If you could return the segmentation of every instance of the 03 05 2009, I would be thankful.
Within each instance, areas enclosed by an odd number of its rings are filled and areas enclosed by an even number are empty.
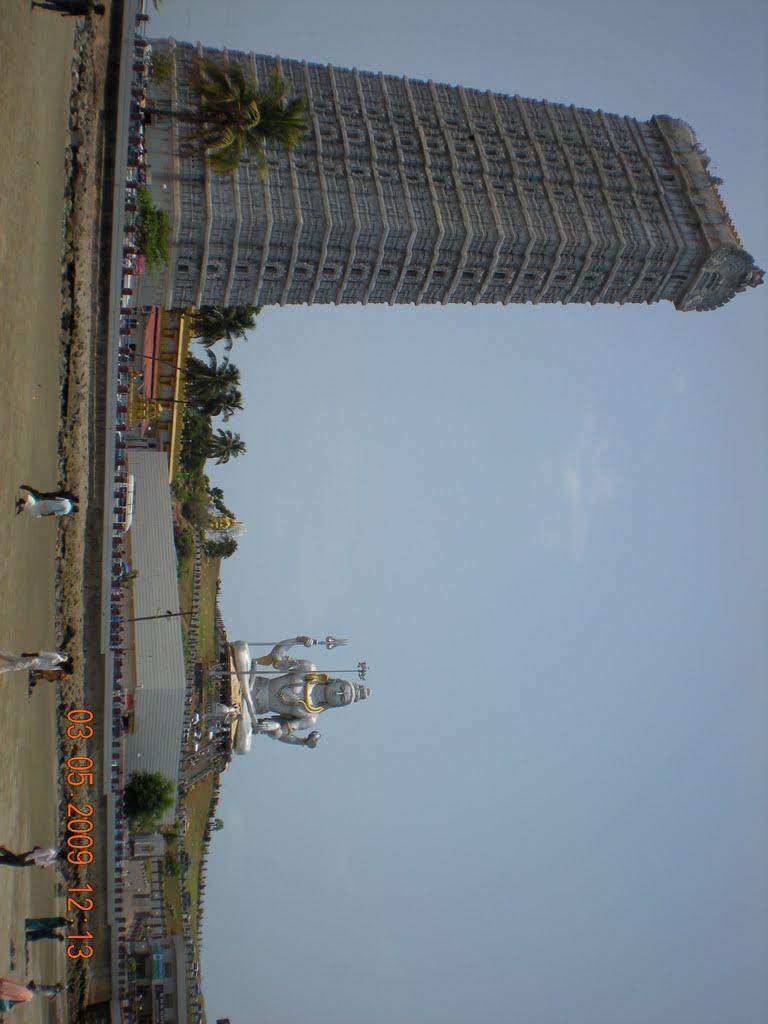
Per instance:
[[[76,793],[70,793],[71,800],[67,803],[67,860],[76,866],[93,863],[93,806],[76,797]],[[74,790],[80,786],[93,784],[93,758],[81,755],[73,755],[67,761],[67,783]],[[94,900],[85,894],[94,892],[90,884],[68,888],[67,914],[82,914],[82,924],[88,924],[87,914],[94,910]],[[67,736],[72,740],[87,740],[93,737],[93,727],[89,724],[93,719],[93,713],[86,709],[76,708],[68,711],[67,718],[70,723],[67,729]],[[93,933],[82,929],[80,934],[70,934],[67,955],[70,959],[89,959],[93,954],[93,947],[86,942],[93,939]]]

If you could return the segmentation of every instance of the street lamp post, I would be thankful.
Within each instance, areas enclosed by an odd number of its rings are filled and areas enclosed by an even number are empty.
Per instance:
[[[153,615],[129,618],[118,620],[126,623],[131,622],[154,620],[163,620],[178,617],[182,617],[191,615],[191,611],[187,610],[181,610],[177,612],[168,610],[164,613],[160,613]]]

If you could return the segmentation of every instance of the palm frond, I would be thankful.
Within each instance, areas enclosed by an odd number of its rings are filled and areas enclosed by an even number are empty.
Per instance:
[[[267,106],[277,107],[282,105],[288,96],[290,88],[286,80],[281,77],[275,68],[270,74],[265,87],[257,92],[257,101],[260,107]]]
[[[262,180],[266,180],[268,172],[268,162],[264,150],[264,140],[260,136],[250,135],[245,139],[245,148],[250,157],[254,160],[258,173]]]
[[[242,66],[234,61],[223,62],[202,58],[193,67],[190,72],[190,83],[202,101],[215,109],[231,101],[247,101],[256,96],[256,84],[252,75],[246,73]]]
[[[230,175],[235,173],[242,157],[245,141],[241,134],[231,133],[230,139],[224,144],[218,144],[208,150],[206,155],[212,169],[222,174]]]
[[[266,177],[268,164],[264,151],[265,143],[293,148],[308,125],[305,116],[305,102],[303,97],[290,95],[291,85],[275,70],[270,74],[265,85],[259,89],[251,73],[235,61],[220,62],[201,57],[190,71],[190,83],[197,95],[200,110],[191,121],[190,135],[198,148],[204,152],[212,169],[229,176],[236,172],[244,152],[253,157],[262,178]]]

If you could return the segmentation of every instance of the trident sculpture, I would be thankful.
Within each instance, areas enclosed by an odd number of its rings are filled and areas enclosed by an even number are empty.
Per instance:
[[[242,708],[235,736],[234,749],[239,755],[250,751],[252,734],[264,734],[285,743],[313,748],[318,744],[320,733],[313,729],[319,714],[327,709],[347,706],[367,698],[371,692],[370,688],[319,671],[313,662],[295,658],[288,653],[292,647],[301,645],[307,648],[324,645],[328,651],[346,645],[348,641],[330,636],[321,641],[302,635],[274,644],[269,653],[257,658],[251,656],[250,646],[270,646],[266,643],[237,641],[229,645],[242,696]],[[360,661],[356,670],[358,677],[364,681],[368,669],[367,662]],[[299,736],[295,734],[309,731],[307,736]]]

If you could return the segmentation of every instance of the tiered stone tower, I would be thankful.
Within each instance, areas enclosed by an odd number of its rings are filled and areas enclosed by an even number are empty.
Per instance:
[[[673,302],[680,310],[709,310],[764,277],[740,241],[707,168],[709,161],[687,123],[663,115],[644,121],[564,105],[258,55],[215,51],[169,41],[154,41],[154,51],[175,53],[174,80],[150,92],[159,107],[189,108],[195,104],[187,84],[188,69],[198,55],[240,60],[263,82],[275,67],[306,100],[311,127],[293,151],[270,149],[268,178],[262,182],[255,163],[244,161],[233,179],[213,173],[199,156],[182,156],[185,125],[166,119],[150,126],[147,134],[154,200],[169,209],[173,227],[172,268],[152,284],[156,295],[141,294],[166,306],[319,303]]]

